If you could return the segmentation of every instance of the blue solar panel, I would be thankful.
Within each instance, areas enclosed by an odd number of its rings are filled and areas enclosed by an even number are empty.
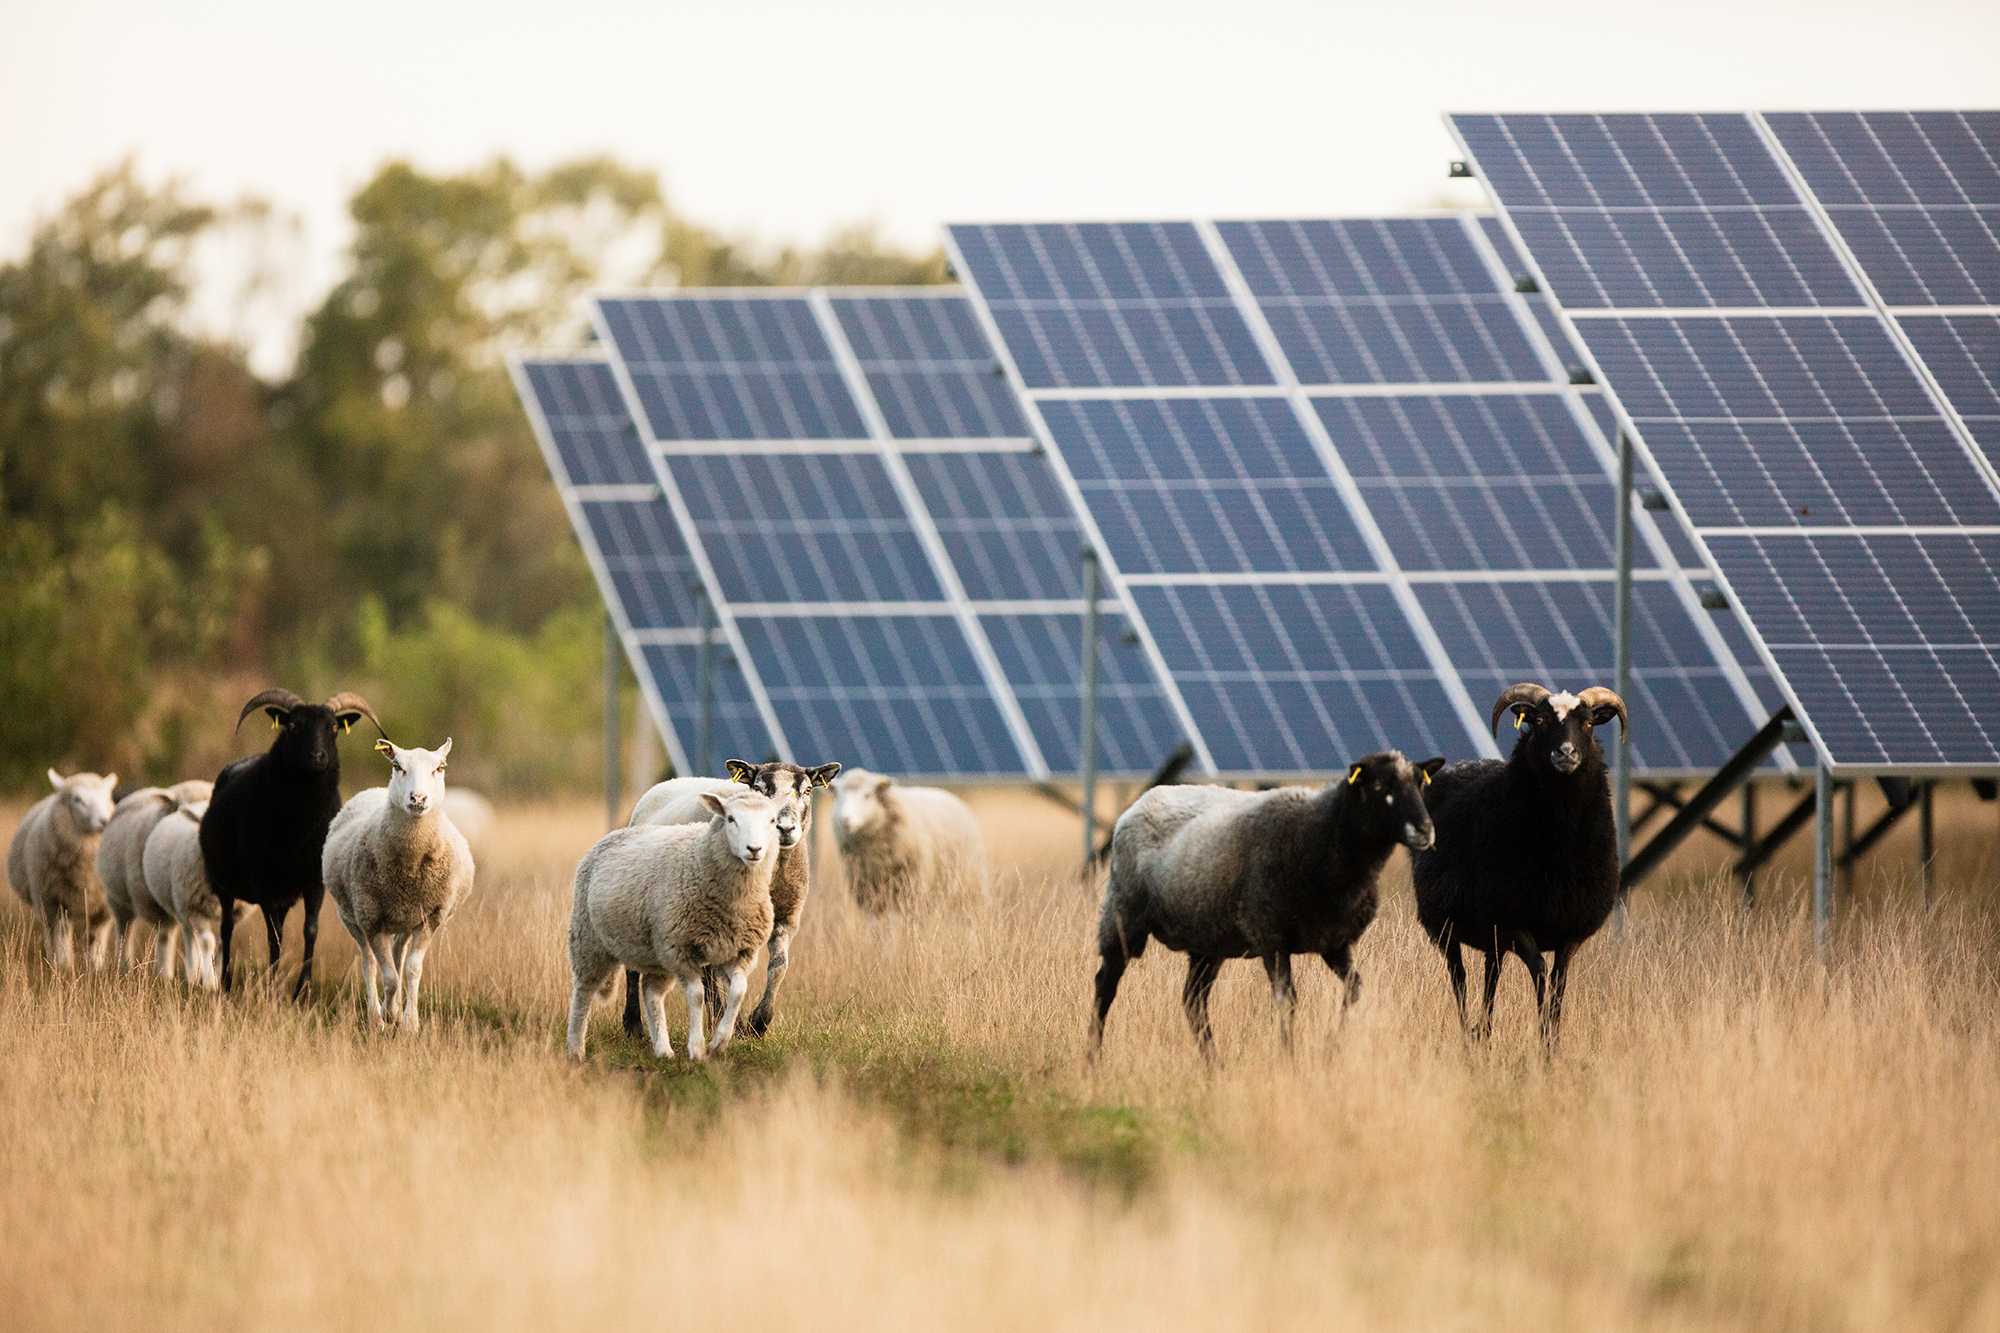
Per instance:
[[[1247,325],[1192,225],[1181,223],[953,227],[966,262],[963,272],[985,303],[1027,386],[1032,388],[1179,385],[1268,385],[1275,381]]]
[[[1051,446],[1218,772],[1325,771],[1381,744],[1457,756],[1486,746],[1483,710],[1500,686],[1471,701],[1450,643],[1428,648],[1425,581],[1456,572],[1490,584],[1494,570],[1551,575],[1508,584],[1510,596],[1574,597],[1580,571],[1610,598],[1615,497],[1598,394],[1567,384],[1567,367],[1582,360],[1553,315],[1513,292],[1512,243],[1488,221],[1436,218],[1234,223],[1187,227],[1251,330],[1267,329],[1269,364],[1304,387],[1262,389],[1212,365],[1202,381],[1104,377],[1093,345],[1044,337],[1045,328],[1085,317],[1095,299],[1058,272],[1046,239],[1073,231],[1063,227],[952,227],[949,240],[1009,353],[1038,431]],[[1692,611],[1688,585],[1661,583],[1647,597],[1656,628],[1673,646],[1643,658],[1634,724],[1687,737],[1641,750],[1642,764],[1684,770],[1716,767],[1763,719],[1755,682]],[[1655,552],[1642,540],[1635,563],[1657,572]],[[1677,529],[1666,554],[1694,549]],[[1598,669],[1593,658],[1572,654],[1574,670]],[[1363,511],[1343,496],[1350,477]]]
[[[700,725],[699,573],[630,420],[611,369],[601,358],[521,358],[514,363],[517,383],[556,482],[565,497],[606,601],[623,627],[626,649],[641,680],[650,684],[666,715],[662,732],[677,765],[686,767],[694,753]],[[724,643],[716,645],[712,662],[712,738],[717,758],[738,757],[759,760],[776,751],[743,672]]]
[[[1859,306],[1864,300],[1809,209],[1747,119],[1739,115],[1454,116],[1451,121],[1563,306],[1572,309]]]
[[[1455,127],[1688,518],[1831,763],[1846,768],[2000,761],[1995,640],[2000,630],[1995,538],[1986,530],[2000,523],[2000,494],[1904,350],[1906,336],[1975,438],[2000,409],[1986,342],[2000,327],[1982,314],[1878,315],[1869,291],[1892,307],[1991,298],[1978,283],[1952,285],[1962,268],[1995,271],[1982,246],[2000,178],[1988,149],[2000,120],[1990,116],[1874,114],[1769,116],[1769,140],[1753,116],[1456,117]],[[1709,244],[1635,264],[1628,237],[1589,229],[1598,200],[1638,200],[1652,212],[1693,192],[1713,207],[1734,192],[1740,228],[1763,227],[1774,238],[1823,209],[1861,266],[1856,274],[1823,235],[1762,251]],[[1661,300],[1658,291],[1621,278],[1648,265],[1679,272],[1674,280],[1718,298]],[[1830,304],[1850,305],[1852,313],[1703,312],[1703,308]],[[1664,305],[1689,306],[1668,317],[1640,315]],[[1809,184],[1810,196],[1790,184],[1792,169]],[[1753,673],[1760,693],[1777,683]]]
[[[789,294],[705,292],[599,298],[599,327],[657,448],[654,468],[699,546],[724,623],[740,642],[751,700],[766,705],[784,743],[799,754],[910,774],[1042,773],[1076,765],[1081,663],[1053,645],[1080,632],[1079,525],[1044,456],[1032,449],[1021,410],[965,297],[944,291],[887,289]],[[1103,756],[1108,771],[1152,769],[1182,734],[1156,677],[1120,640],[1121,673],[1108,671]]]
[[[1308,383],[1462,383],[1544,379],[1546,374],[1502,293],[1497,290],[1469,236],[1455,218],[1221,223],[1217,227],[1299,379]]]
[[[708,301],[674,301],[636,296],[599,298],[597,303],[612,344],[636,391],[646,426],[655,440],[740,440],[862,438],[868,433],[808,302],[800,298],[748,298]]]
[[[1875,287],[1891,306],[2000,304],[2000,112],[1971,112],[1774,113],[1765,118]]]

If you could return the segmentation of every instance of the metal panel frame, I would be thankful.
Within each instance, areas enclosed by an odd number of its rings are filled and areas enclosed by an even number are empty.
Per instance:
[[[1573,313],[1556,297],[1550,281],[1514,221],[1488,183],[1487,173],[1474,167],[1502,225],[1550,302],[1551,310],[1605,394],[1620,428],[1628,434],[1636,454],[1659,481],[1669,506],[1709,568],[1709,576],[1726,595],[1740,626],[1809,737],[1822,781],[1890,774],[1941,777],[2000,771],[2000,766],[1957,764],[1834,764],[1830,748],[1709,548],[1707,536],[1744,533],[1742,528],[1698,528],[1576,326],[1582,319],[1667,318],[1874,317],[1910,362],[1925,390],[1964,447],[1979,457],[1980,451],[1961,418],[1951,409],[1903,332],[1797,170],[1759,113],[1729,112],[1748,119],[1859,291],[1873,303],[1865,306],[1783,307],[1615,308]],[[1477,163],[1451,112],[1444,115],[1447,132],[1464,160]],[[2000,496],[1990,465],[1978,469]],[[1803,530],[1786,528],[1781,535],[1811,535]],[[1956,535],[1970,529],[1951,527],[1942,530]],[[1912,532],[1908,527],[1895,527],[1889,533]]]

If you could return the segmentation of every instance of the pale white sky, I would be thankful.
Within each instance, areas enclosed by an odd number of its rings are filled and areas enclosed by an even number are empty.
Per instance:
[[[428,169],[459,169],[504,151],[531,168],[598,150],[660,171],[676,205],[690,217],[771,239],[812,241],[842,222],[876,218],[897,241],[928,246],[944,220],[1334,214],[1419,208],[1446,196],[1443,111],[2000,106],[2000,4],[1993,0],[1657,0],[1641,3],[1474,0],[1469,3],[1044,3],[921,4],[884,0],[712,4],[359,2],[314,6],[205,0],[158,4],[0,0],[0,254],[18,254],[33,220],[127,153],[153,178],[177,173],[210,199],[260,194],[303,220],[285,302],[309,306],[339,274],[347,197],[384,159],[406,155]]]

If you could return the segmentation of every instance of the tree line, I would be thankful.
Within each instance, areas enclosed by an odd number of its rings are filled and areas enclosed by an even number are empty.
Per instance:
[[[812,249],[762,247],[689,221],[671,207],[656,175],[596,157],[531,174],[503,158],[461,174],[428,174],[403,161],[386,164],[349,201],[355,231],[342,278],[301,323],[295,366],[275,381],[252,373],[245,347],[191,329],[197,246],[223,228],[265,225],[267,208],[204,204],[175,183],[147,184],[129,163],[104,174],[34,228],[25,254],[0,264],[0,788],[33,788],[46,767],[108,769],[154,782],[208,774],[231,752],[227,725],[241,699],[272,683],[318,698],[340,687],[367,692],[402,744],[434,744],[454,735],[454,776],[488,789],[532,792],[593,783],[600,768],[601,604],[503,366],[510,349],[577,346],[585,336],[578,297],[601,279],[650,285],[903,284],[945,281],[943,253],[904,254],[857,226]]]

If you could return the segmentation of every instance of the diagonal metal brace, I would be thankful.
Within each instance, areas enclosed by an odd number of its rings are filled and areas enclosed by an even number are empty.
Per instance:
[[[1789,704],[1784,706],[1707,782],[1645,846],[1630,858],[1621,875],[1621,892],[1627,892],[1660,865],[1729,795],[1738,789],[1783,741],[1787,725],[1796,718]]]

